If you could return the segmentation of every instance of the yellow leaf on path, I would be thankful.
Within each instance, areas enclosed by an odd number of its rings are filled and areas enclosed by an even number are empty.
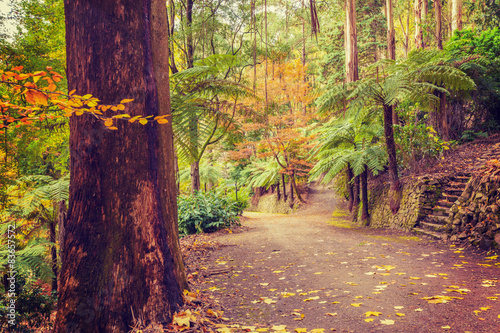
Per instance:
[[[273,325],[271,329],[277,331],[285,330],[286,329],[286,325]]]
[[[441,326],[442,329],[450,329],[452,328],[448,325],[444,326]]]
[[[123,104],[128,103],[133,101],[133,99],[124,99],[120,101],[120,104]]]
[[[305,302],[313,300],[316,300],[320,298],[319,296],[314,296],[316,297],[312,297],[302,300]]]
[[[272,272],[276,274],[283,273],[283,271],[277,270]]]
[[[255,326],[242,326],[241,329],[246,330],[253,331],[255,330]]]
[[[381,312],[371,311],[367,311],[369,312],[365,312],[364,315],[367,317],[374,316],[378,317],[379,315],[383,315],[382,314]]]
[[[317,272],[313,274],[318,275],[323,274],[323,272],[322,272]]]
[[[405,307],[401,306],[394,306],[395,309],[400,310],[398,309],[402,309]]]
[[[422,278],[416,277],[410,277],[410,279],[415,280],[419,280]]]
[[[492,300],[498,300],[498,297],[494,296],[492,297],[486,297],[487,299]]]
[[[333,302],[331,303],[333,304],[339,304],[341,302],[335,301]]]
[[[268,330],[268,328],[260,328],[255,331],[259,332],[267,332]]]
[[[307,332],[307,328],[297,328],[296,327],[295,332],[300,333],[305,333]]]
[[[148,123],[148,120],[146,119],[140,119],[139,122],[140,124],[144,125]]]
[[[356,307],[360,307],[363,303],[351,303],[351,306]]]
[[[392,320],[390,320],[386,319],[388,320],[383,320],[379,321],[382,323],[380,324],[389,325],[394,325],[394,321]]]
[[[402,313],[396,313],[396,316],[400,317],[404,317],[406,315]]]
[[[416,312],[421,312],[424,310],[420,308],[413,310]]]
[[[308,333],[324,333],[325,331],[325,329],[313,329]]]
[[[326,313],[326,315],[331,316],[336,316],[339,314],[335,313]]]
[[[346,284],[353,286],[358,286],[358,284],[353,282],[346,282]]]
[[[270,284],[268,283],[260,283],[261,286],[267,286]]]
[[[489,310],[490,309],[492,308],[489,306],[487,307],[480,307],[480,310],[485,311]]]
[[[367,318],[363,320],[365,320],[365,322],[372,322],[375,320],[372,318]]]

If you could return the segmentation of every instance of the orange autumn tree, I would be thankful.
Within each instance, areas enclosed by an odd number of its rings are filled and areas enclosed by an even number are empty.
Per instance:
[[[306,128],[314,120],[312,110],[308,109],[313,97],[309,83],[304,80],[306,67],[297,59],[272,64],[272,75],[265,86],[262,82],[265,75],[265,66],[261,65],[257,68],[259,78],[256,93],[260,98],[243,100],[243,111],[238,119],[239,127],[244,139],[237,145],[237,149],[231,157],[236,160],[246,159],[256,165],[263,160],[272,160],[273,164],[277,164],[284,184],[287,175],[292,189],[291,195],[295,194],[298,200],[303,201],[297,186],[298,179],[306,178],[308,172],[312,166],[307,160],[308,151],[313,147],[313,137]],[[254,168],[253,178],[259,177],[259,170],[266,171],[261,168]],[[267,106],[265,97],[267,85]],[[286,191],[284,196],[286,201]]]
[[[11,126],[19,128],[24,125],[29,125],[36,121],[42,121],[46,119],[68,118],[74,115],[80,116],[87,113],[102,121],[109,130],[117,130],[116,123],[119,119],[125,119],[132,123],[136,121],[143,125],[152,120],[162,124],[167,122],[166,116],[136,116],[132,117],[125,113],[117,113],[125,109],[125,104],[134,101],[130,99],[123,99],[113,105],[100,104],[100,100],[90,94],[82,95],[77,95],[74,90],[68,93],[62,91],[58,84],[64,78],[59,74],[53,71],[51,67],[47,67],[45,71],[39,71],[32,73],[22,73],[23,67],[19,66],[5,71],[0,70],[0,90],[3,94],[0,98],[0,135]],[[117,112],[115,114],[106,111]]]

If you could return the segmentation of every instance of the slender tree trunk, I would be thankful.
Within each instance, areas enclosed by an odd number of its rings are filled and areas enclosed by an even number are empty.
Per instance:
[[[436,28],[435,32],[437,43],[437,48],[441,50],[443,50],[443,46],[442,27],[442,0],[435,0],[435,10]]]
[[[264,30],[265,36],[265,77],[264,75],[265,82],[265,108],[267,114],[268,110],[269,103],[268,100],[268,30],[267,9],[267,0],[264,0],[264,18],[265,32]]]
[[[192,18],[193,10],[194,0],[187,0],[186,5],[186,11],[187,33],[186,39],[187,53],[187,67],[189,68],[193,68],[194,64],[194,49],[193,32],[192,28],[193,16]]]
[[[395,36],[394,24],[393,11],[393,5],[392,0],[386,0],[387,25],[387,39],[388,59],[394,60],[396,59]]]
[[[351,219],[353,222],[357,221],[358,214],[360,201],[360,179],[359,175],[354,177],[353,192],[353,208],[351,212]]]
[[[346,169],[347,177],[347,186],[349,199],[348,204],[348,208],[350,213],[352,213],[354,205],[354,186],[352,182],[351,182],[354,176],[351,166],[348,164]]]
[[[423,42],[422,23],[422,19],[421,21],[422,15],[422,1],[424,0],[415,0],[414,4],[414,8],[415,30],[415,41],[416,49],[423,48]]]
[[[304,202],[304,201],[299,191],[296,182],[295,175],[293,172],[291,178],[290,182],[292,186],[291,191],[293,192],[294,190],[297,197],[297,198],[300,202]]]
[[[368,168],[365,164],[363,171],[361,175],[361,187],[362,207],[361,220],[364,225],[367,226],[369,225],[369,213],[368,192]]]
[[[191,163],[191,170],[190,174],[191,180],[191,193],[194,194],[194,193],[199,191],[200,189],[201,183],[200,178],[199,161],[196,161]]]
[[[58,285],[58,265],[57,254],[56,245],[55,245],[57,240],[56,237],[56,221],[50,221],[49,224],[49,239],[52,244],[55,244],[50,247],[51,257],[51,268],[54,275],[52,279],[52,283],[51,287],[53,292],[57,291]]]
[[[425,29],[427,33],[422,35],[422,48],[426,48],[428,46],[429,32],[427,27],[428,9],[428,0],[422,0],[421,5],[421,23]]]
[[[283,194],[284,202],[286,202],[288,198],[287,197],[286,185],[285,176],[284,174],[281,174],[283,187]]]
[[[278,183],[276,184],[277,196],[278,201],[282,200],[281,199],[280,183],[278,179]]]
[[[449,141],[450,139],[449,127],[448,116],[447,97],[445,93],[440,91],[438,95],[440,99],[439,112],[440,127],[442,139],[445,141]]]
[[[396,214],[399,209],[402,196],[401,186],[398,174],[398,171],[396,155],[396,147],[394,138],[392,118],[392,110],[390,106],[384,104],[384,131],[388,155],[389,165],[388,169],[389,173],[390,187],[390,207],[393,214]]]
[[[80,332],[128,332],[139,318],[143,325],[169,323],[182,301],[181,288],[187,286],[178,242],[177,219],[171,124],[160,125],[151,123],[143,125],[118,122],[116,131],[107,130],[101,121],[89,115],[70,118],[71,183],[70,188],[70,203],[64,241],[55,333]],[[82,94],[90,93],[98,97],[105,104],[114,104],[125,98],[134,98],[127,109],[129,115],[170,115],[168,48],[165,2],[156,0],[130,1],[120,2],[109,0],[65,0],[68,87]]]
[[[358,53],[357,42],[356,21],[356,17],[355,0],[346,0],[346,33],[345,31],[346,39],[345,47],[346,61],[346,82],[353,82],[357,81],[359,77],[358,66]]]
[[[257,50],[257,31],[256,20],[255,5],[255,1],[257,0],[251,0],[251,14],[252,18],[253,34],[253,65],[253,89],[254,93],[256,92],[257,72],[257,56],[256,58]]]
[[[462,30],[462,0],[452,0],[452,18],[451,22],[452,26],[452,33],[456,30]]]

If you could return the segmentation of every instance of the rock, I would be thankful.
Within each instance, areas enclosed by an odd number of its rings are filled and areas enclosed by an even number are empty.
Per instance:
[[[450,237],[450,241],[452,242],[456,242],[458,240],[458,236],[457,235],[453,235]]]
[[[458,234],[458,239],[465,239],[467,238],[467,234],[465,231],[463,232],[459,235]]]
[[[453,221],[453,225],[460,225],[461,224],[461,220],[459,219],[454,219]]]
[[[497,233],[494,238],[494,240],[499,247],[500,247],[500,233]]]

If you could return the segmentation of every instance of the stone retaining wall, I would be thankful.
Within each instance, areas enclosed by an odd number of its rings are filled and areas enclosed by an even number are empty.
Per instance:
[[[483,249],[487,250],[500,247],[500,162],[495,160],[487,163],[485,167],[478,172],[472,177],[463,193],[451,208],[449,220],[447,227],[449,237],[451,241],[462,240],[466,240],[473,244]]]
[[[403,180],[403,196],[400,208],[397,214],[393,215],[389,206],[389,184],[378,185],[371,189],[370,197],[371,217],[371,226],[377,228],[389,228],[409,231],[421,220],[428,214],[432,213],[432,209],[440,195],[443,185],[448,181],[448,177],[444,176],[437,177],[425,176],[408,179]]]

